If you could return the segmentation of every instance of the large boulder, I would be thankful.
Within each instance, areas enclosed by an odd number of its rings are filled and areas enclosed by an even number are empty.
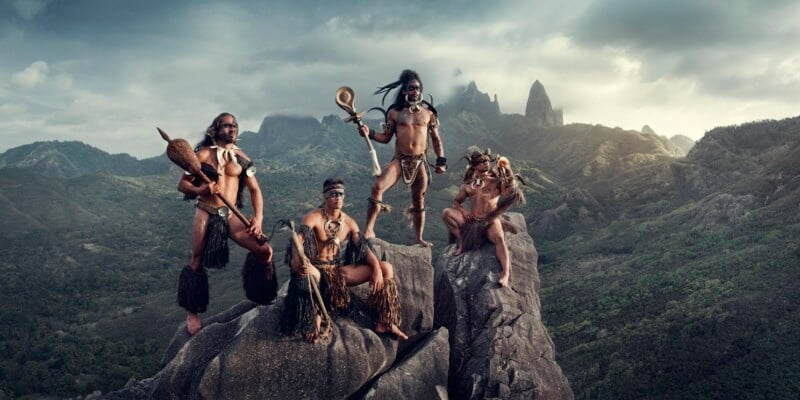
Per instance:
[[[517,230],[516,234],[505,232],[511,260],[510,288],[501,288],[497,282],[500,270],[493,245],[487,244],[478,250],[453,257],[453,245],[445,250],[436,264],[436,284],[435,325],[448,327],[450,336],[450,395],[455,398],[472,399],[498,398],[509,399],[574,399],[568,380],[555,361],[554,345],[541,320],[541,310],[538,292],[540,284],[537,267],[537,253],[532,239],[528,234],[523,216],[517,212],[503,215]]]
[[[410,351],[410,355],[377,379],[365,395],[365,399],[398,399],[402,398],[413,399],[437,399],[442,400],[448,398],[447,388],[449,367],[449,345],[447,329],[442,327],[431,333],[415,348]]]
[[[394,245],[376,239],[375,244],[387,252],[387,259],[395,268],[402,305],[402,328],[409,336],[409,340],[399,343],[393,336],[372,331],[375,323],[366,304],[368,283],[352,289],[352,303],[350,309],[335,317],[331,339],[323,343],[309,344],[296,337],[284,337],[277,331],[285,297],[281,295],[273,306],[256,306],[245,301],[215,318],[207,318],[205,327],[193,337],[187,339],[184,326],[180,327],[165,357],[165,366],[155,379],[150,397],[160,399],[206,398],[245,399],[347,398],[393,365],[399,352],[412,347],[433,329],[433,271],[429,249]]]

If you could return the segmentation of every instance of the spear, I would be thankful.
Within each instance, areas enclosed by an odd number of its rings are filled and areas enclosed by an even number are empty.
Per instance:
[[[197,176],[207,184],[214,182],[205,175],[202,171],[200,162],[191,146],[186,140],[178,138],[172,139],[161,129],[157,127],[158,132],[164,140],[168,142],[166,153],[169,159],[178,166],[193,175]],[[246,227],[250,228],[252,224],[237,208],[226,199],[222,193],[216,193],[216,195],[225,205],[230,210],[242,221]],[[267,242],[267,238],[262,234],[255,238],[259,244],[263,244]]]

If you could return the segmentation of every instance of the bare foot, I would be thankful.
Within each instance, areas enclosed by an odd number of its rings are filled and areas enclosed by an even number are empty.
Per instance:
[[[461,255],[464,251],[462,245],[458,245],[455,249],[453,253],[453,256],[457,256]]]
[[[403,332],[399,328],[399,327],[392,323],[388,328],[385,324],[379,323],[376,326],[375,331],[379,333],[386,333],[388,332],[393,334],[399,339],[407,340],[408,336]]]
[[[368,239],[375,238],[376,236],[373,230],[365,230],[363,236]]]
[[[502,275],[498,281],[501,287],[509,287],[509,275]]]
[[[420,238],[421,239],[417,239],[417,245],[421,247],[433,247],[433,244]]]
[[[305,338],[306,342],[311,343],[313,344],[318,342],[320,338],[321,315],[317,315],[316,317],[315,326],[314,330],[313,330],[305,335]]]
[[[319,329],[315,329],[305,335],[305,341],[312,344],[317,343],[319,339]]]
[[[188,313],[186,321],[187,325],[187,330],[190,336],[196,334],[202,327],[200,318],[197,314],[193,313]]]

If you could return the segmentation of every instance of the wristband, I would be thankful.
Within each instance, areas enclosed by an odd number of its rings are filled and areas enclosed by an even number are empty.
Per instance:
[[[437,157],[435,166],[436,165],[437,167],[441,166],[445,166],[446,167],[447,162],[447,158],[443,157]]]
[[[368,138],[372,140],[375,140],[376,131],[372,129],[370,129],[368,134]]]

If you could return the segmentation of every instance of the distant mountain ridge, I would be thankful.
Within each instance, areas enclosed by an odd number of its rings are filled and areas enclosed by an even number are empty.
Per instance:
[[[145,160],[139,160],[125,153],[112,155],[106,152],[79,141],[48,141],[34,143],[13,148],[8,150],[0,155],[0,167],[13,167],[29,169],[43,176],[64,177],[74,177],[97,172],[106,172],[112,174],[126,176],[139,176],[163,173],[166,169],[167,165],[157,158]]]
[[[434,252],[445,246],[446,233],[435,213],[451,203],[466,163],[459,159],[468,145],[477,145],[511,157],[512,166],[526,179],[527,206],[519,207],[537,244],[542,282],[542,314],[556,344],[558,362],[570,380],[577,398],[733,398],[746,395],[791,398],[797,393],[795,375],[800,357],[797,268],[800,252],[796,239],[800,234],[800,116],[712,129],[685,155],[671,140],[657,134],[588,124],[544,126],[526,115],[500,113],[498,101],[474,87],[439,107],[450,173],[434,177],[425,202],[429,210],[426,236],[435,243]],[[151,367],[147,360],[158,359],[163,346],[117,339],[104,343],[102,327],[135,328],[141,337],[153,338],[157,329],[181,320],[180,310],[174,307],[174,274],[186,260],[192,207],[174,189],[180,172],[162,156],[140,161],[162,165],[148,176],[133,175],[148,167],[80,143],[40,142],[7,151],[1,155],[0,218],[9,223],[0,269],[2,292],[11,294],[0,306],[0,317],[12,323],[0,326],[0,344],[15,356],[0,361],[0,387],[15,396],[48,389],[27,376],[55,377],[61,395],[122,386],[131,376]],[[258,132],[242,132],[239,145],[256,161],[266,200],[265,226],[277,218],[294,217],[319,204],[319,184],[324,177],[337,174],[348,180],[348,213],[362,222],[371,181],[364,139],[337,114],[322,118],[267,116]],[[406,220],[398,212],[379,218],[378,233],[401,244],[410,236]],[[239,298],[236,268],[217,274],[223,296]],[[77,359],[74,345],[92,343],[101,347],[94,359]],[[386,194],[391,203],[401,206],[408,202],[408,191],[401,185]],[[392,156],[393,145],[375,144],[384,165]],[[92,370],[92,387],[72,373]],[[34,288],[27,277],[33,274],[41,285]],[[57,354],[59,362],[37,362],[50,359],[50,352]],[[132,348],[138,365],[128,366]],[[131,276],[126,266],[134,264],[138,275]],[[369,125],[378,130],[380,121],[370,120]],[[66,280],[73,292],[64,292]]]
[[[674,135],[668,139],[670,143],[682,151],[684,155],[689,153],[696,143],[693,139],[683,135]]]

